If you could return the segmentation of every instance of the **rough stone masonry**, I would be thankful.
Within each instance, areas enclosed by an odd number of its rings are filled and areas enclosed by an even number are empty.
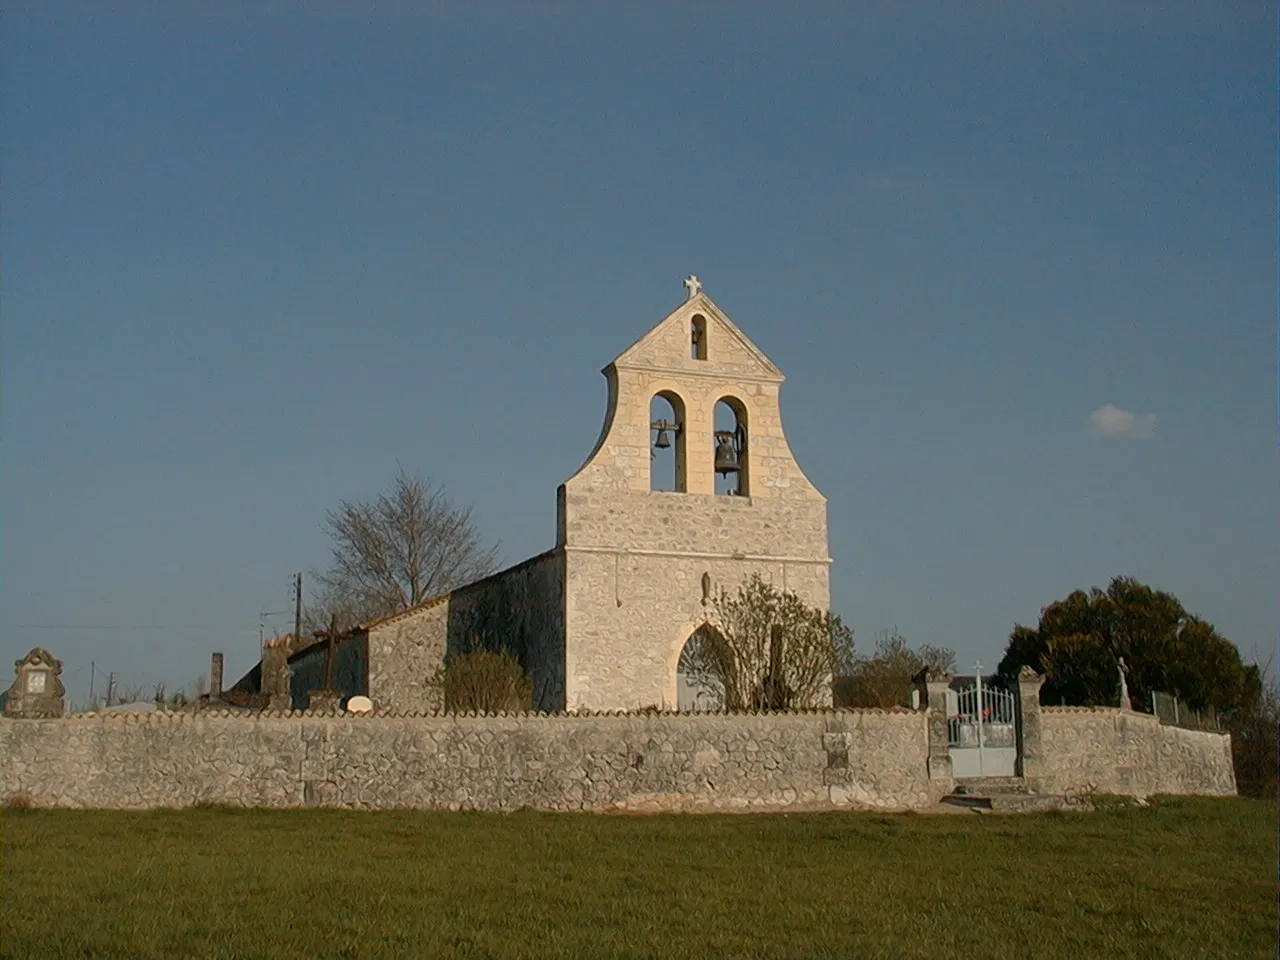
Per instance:
[[[905,809],[929,805],[940,796],[926,774],[927,735],[923,714],[905,709],[756,715],[658,714],[364,717],[336,714],[184,714],[88,715],[60,720],[0,721],[0,797],[21,796],[38,806],[137,809],[213,804],[260,807],[336,806],[362,808],[714,811],[867,807]]]
[[[427,711],[441,706],[427,680],[449,655],[478,640],[516,655],[534,683],[536,706],[545,711],[680,708],[678,665],[683,648],[697,630],[714,625],[707,592],[733,591],[755,574],[823,609],[830,607],[827,501],[796,463],[783,429],[779,398],[784,375],[695,283],[687,283],[689,298],[603,369],[609,393],[600,436],[582,466],[557,490],[556,544],[544,554],[387,618],[367,623],[333,646],[358,667],[341,673],[343,696],[366,695],[383,711]],[[292,651],[293,680],[273,681],[264,661],[258,694],[285,683],[303,686],[322,656]],[[673,489],[662,489],[655,476],[656,423],[668,420],[663,435],[674,459]],[[717,471],[723,451],[730,450],[734,467],[717,488]],[[294,689],[293,706],[306,706],[309,690]],[[831,706],[830,695],[805,707]],[[654,420],[664,402],[671,413]]]
[[[358,808],[710,811],[813,809],[924,809],[953,789],[949,763],[929,737],[936,710],[886,710],[832,710],[748,715],[656,713],[566,715],[456,716],[345,715],[338,713],[204,713],[90,714],[57,719],[0,720],[0,799],[51,807],[137,809],[213,804],[262,807],[336,806]],[[1229,736],[1164,726],[1157,719],[1112,708],[1045,709],[1038,720],[1043,742],[1028,744],[1025,778],[1029,788],[1060,794],[1095,790],[1144,796],[1153,793],[1234,795]]]

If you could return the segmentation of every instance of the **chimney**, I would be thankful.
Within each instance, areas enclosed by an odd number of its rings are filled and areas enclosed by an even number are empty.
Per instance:
[[[212,655],[210,677],[210,686],[209,695],[211,700],[219,698],[222,694],[223,680],[223,654],[215,651]]]

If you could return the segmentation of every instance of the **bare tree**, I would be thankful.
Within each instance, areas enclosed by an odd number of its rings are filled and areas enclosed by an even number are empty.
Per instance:
[[[952,649],[925,644],[913,651],[896,629],[892,633],[886,632],[877,639],[873,655],[855,658],[835,680],[836,705],[844,707],[871,707],[884,708],[909,705],[914,679],[924,668],[947,673],[955,671],[955,655]]]
[[[318,608],[310,614],[309,623],[343,631],[363,620],[398,612],[439,594],[492,573],[497,568],[498,544],[484,547],[471,519],[471,508],[453,505],[441,487],[400,467],[388,491],[367,504],[344,501],[327,515],[326,529],[332,540],[332,568],[316,577],[321,586]]]
[[[723,691],[723,707],[730,711],[808,707],[829,703],[830,685],[839,660],[852,649],[853,631],[828,610],[809,606],[795,592],[779,591],[756,574],[733,595],[723,591],[714,603],[715,617],[711,629],[701,631],[683,653],[681,669],[696,686]]]

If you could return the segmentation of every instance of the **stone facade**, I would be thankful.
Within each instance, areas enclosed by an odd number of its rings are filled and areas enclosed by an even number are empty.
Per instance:
[[[924,715],[906,709],[754,715],[692,715],[688,714],[453,716],[426,717],[203,713],[194,714],[90,715],[54,721],[0,721],[0,800],[21,796],[36,806],[123,809],[189,806],[202,803],[263,807],[339,806],[360,808],[705,811],[813,809],[912,809],[937,800],[926,774],[927,735]]]
[[[805,477],[790,452],[782,426],[778,395],[784,376],[695,285],[690,299],[604,369],[610,392],[604,430],[584,466],[557,491],[557,546],[546,554],[357,630],[368,654],[363,687],[353,671],[342,683],[345,695],[368,695],[381,710],[431,710],[440,706],[428,681],[447,658],[477,640],[517,655],[531,677],[537,706],[546,711],[675,708],[679,703],[677,665],[687,639],[711,618],[706,592],[733,591],[755,574],[825,610],[830,604],[826,500]],[[678,427],[673,433],[680,492],[651,491],[651,403],[658,394],[672,402]],[[715,484],[715,407],[725,400],[744,430],[740,495],[717,495]],[[293,656],[293,707],[305,707],[320,653]],[[830,695],[806,707],[830,707]],[[264,684],[279,671],[262,671]]]
[[[790,451],[782,426],[778,395],[784,376],[704,294],[697,293],[607,367],[608,403],[603,431],[587,462],[558,491],[559,547],[565,552],[566,705],[571,709],[610,709],[677,705],[677,664],[686,640],[710,618],[700,585],[707,574],[715,590],[734,590],[754,573],[824,609],[830,603],[826,500],[804,475]],[[715,406],[722,399],[733,407],[746,432],[742,496],[718,495],[715,486]],[[651,491],[651,403],[656,395],[670,401],[680,428],[674,436],[678,492]],[[694,330],[702,336],[698,357],[690,345]]]
[[[1183,794],[1230,796],[1237,794],[1229,735],[1164,725],[1155,716],[1109,707],[1040,707],[1040,753],[1033,774],[1027,773],[1042,793],[1059,794],[1085,790],[1126,795]]]
[[[551,551],[406,611],[362,627],[368,647],[368,688],[357,692],[367,694],[380,708],[402,711],[430,711],[442,706],[429,680],[448,657],[478,645],[508,651],[521,662],[533,683],[535,704],[548,712],[564,708],[564,557],[559,551]]]

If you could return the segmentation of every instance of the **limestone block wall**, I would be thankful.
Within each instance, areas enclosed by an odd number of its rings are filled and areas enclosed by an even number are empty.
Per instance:
[[[449,612],[446,596],[369,626],[367,633],[368,661],[368,695],[377,707],[384,710],[429,711],[442,707],[438,693],[428,682],[444,662],[447,648]]]
[[[566,599],[566,627],[571,641],[566,652],[567,707],[576,710],[601,709],[674,708],[677,704],[677,667],[682,648],[694,631],[713,616],[713,604],[703,602],[702,576],[709,574],[713,596],[722,587],[732,591],[754,572],[781,588],[793,590],[817,607],[829,606],[828,565],[659,554],[567,550],[566,557],[567,580],[571,586]],[[829,701],[809,706],[831,706]]]
[[[824,499],[802,472],[787,443],[780,411],[782,374],[709,298],[701,294],[679,307],[605,369],[609,390],[605,424],[597,444],[580,470],[567,482],[571,492],[598,490],[649,492],[651,402],[658,393],[675,397],[676,417],[685,426],[677,441],[677,453],[684,456],[687,493],[714,494],[714,412],[717,401],[731,397],[745,416],[748,437],[747,462],[748,492],[753,498],[815,500]],[[706,359],[693,359],[690,354],[690,329],[694,317],[705,322],[707,342]]]
[[[564,629],[564,596],[565,562],[562,552],[550,551],[477,583],[454,591],[448,599],[448,648],[451,653],[467,649],[467,645],[479,641],[495,649],[503,649],[515,656],[525,668],[533,685],[535,707],[550,712],[565,710]]]
[[[696,293],[607,367],[609,398],[603,430],[585,464],[558,491],[558,543],[565,553],[565,705],[571,709],[611,709],[677,705],[677,662],[685,641],[713,612],[704,602],[702,577],[711,577],[713,592],[734,591],[754,573],[802,596],[812,605],[827,608],[830,600],[826,501],[794,460],[783,429],[778,396],[784,376],[705,294]],[[721,399],[731,404],[746,432],[745,496],[720,496],[715,494],[715,407]],[[650,490],[652,400],[659,395],[670,402],[681,428],[674,436],[679,493]],[[691,330],[705,330],[703,356],[691,355]]]
[[[510,652],[523,664],[533,684],[535,706],[548,712],[565,709],[564,654],[564,556],[552,550],[368,627],[369,695],[379,710],[430,711],[442,707],[428,681],[445,662],[446,655],[465,650],[476,643]]]
[[[731,592],[757,572],[780,589],[793,590],[814,606],[826,608],[830,602],[825,502],[772,500],[671,493],[611,494],[565,492],[567,677],[566,704],[570,709],[623,709],[677,704],[676,666],[683,644],[712,611],[703,602],[702,575],[710,575],[713,595],[724,589]]]
[[[40,806],[139,809],[208,803],[270,807],[335,806],[365,808],[709,811],[844,808],[913,809],[935,801],[926,773],[927,741],[925,714],[898,710],[751,715],[533,715],[481,717],[188,714],[94,715],[58,720],[0,721],[0,799],[21,796]]]
[[[1036,769],[1041,793],[1059,794],[1092,789],[1100,792],[1140,796],[1164,794],[1236,795],[1236,787],[1229,735],[1168,726],[1149,715],[1105,707],[1046,707],[1041,708],[1041,759]]]
[[[565,546],[570,549],[605,549],[641,552],[692,553],[720,556],[764,557],[821,563],[828,563],[827,512],[825,500],[784,501],[761,498],[646,491],[642,493],[578,492],[571,487],[565,490]]]
[[[673,439],[685,465],[686,492],[714,495],[714,413],[717,402],[730,398],[742,407],[748,432],[747,455],[747,486],[749,497],[770,499],[817,500],[823,499],[801,470],[790,449],[781,422],[779,384],[749,380],[685,379],[665,373],[621,369],[609,372],[611,408],[600,444],[571,483],[574,488],[640,493],[650,491],[651,402],[655,396],[676,397],[676,415],[684,425],[683,433]]]

